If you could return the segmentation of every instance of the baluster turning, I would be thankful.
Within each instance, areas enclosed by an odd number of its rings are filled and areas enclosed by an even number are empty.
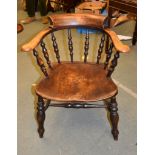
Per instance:
[[[87,61],[87,58],[89,46],[89,32],[87,28],[85,39],[85,45],[84,50],[85,48],[84,57],[84,63],[88,62]]]
[[[52,68],[51,63],[51,61],[49,59],[49,55],[45,46],[45,42],[44,44],[43,39],[40,44],[42,48],[42,53],[43,51],[44,56],[49,67],[50,68]]]
[[[111,57],[113,47],[113,43],[111,43],[109,49],[105,51],[106,53],[106,59],[104,65],[104,69],[106,69],[109,63],[109,61]]]
[[[98,65],[100,60],[101,59],[101,55],[103,51],[104,44],[105,38],[105,34],[103,34],[101,40],[98,51],[97,62]]]
[[[37,51],[38,50],[33,49],[33,54],[36,58],[37,62],[45,76],[48,77],[48,73],[47,72],[44,64],[43,61],[39,55]]]
[[[112,61],[111,60],[111,65],[108,70],[107,77],[110,77],[114,70],[117,65],[117,63],[119,56],[119,52],[116,52]]]
[[[73,61],[73,44],[72,40],[71,31],[72,30],[68,29],[68,44],[70,53],[71,61],[72,63]]]
[[[54,33],[51,33],[51,35],[53,43],[54,52],[55,52],[58,63],[60,63],[60,58],[58,46],[56,40],[56,36],[55,38]]]

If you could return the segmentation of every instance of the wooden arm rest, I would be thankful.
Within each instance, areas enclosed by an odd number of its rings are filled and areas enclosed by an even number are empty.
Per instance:
[[[112,41],[114,45],[114,46],[118,52],[126,53],[130,51],[130,50],[129,46],[123,44],[119,39],[115,32],[111,30],[108,28],[104,29],[104,31],[108,34]]]
[[[38,45],[45,35],[49,34],[52,30],[51,28],[47,28],[41,31],[30,41],[22,46],[21,49],[22,51],[27,52],[32,51],[35,47],[36,49],[37,44]]]

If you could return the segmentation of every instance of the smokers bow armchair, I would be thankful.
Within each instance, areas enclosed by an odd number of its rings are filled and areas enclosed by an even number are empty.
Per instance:
[[[37,110],[38,132],[40,137],[42,138],[44,133],[44,127],[45,113],[46,109],[50,106],[54,107],[77,108],[107,108],[110,113],[110,118],[112,126],[112,134],[115,140],[117,140],[119,132],[117,127],[119,118],[117,111],[118,111],[116,97],[118,90],[116,85],[111,78],[111,76],[117,64],[120,53],[125,53],[129,52],[129,48],[127,45],[123,45],[119,40],[116,34],[108,28],[104,28],[104,23],[107,18],[101,15],[87,14],[56,14],[49,16],[50,26],[37,34],[31,41],[26,44],[22,45],[22,51],[27,52],[33,51],[33,55],[34,55],[39,66],[45,77],[36,85],[35,90],[38,97]],[[83,55],[84,57],[83,61],[74,61],[74,47],[71,30],[72,28],[76,28],[81,27],[87,28],[86,30]],[[89,44],[90,37],[89,30],[90,28],[99,30],[101,38],[98,49],[96,52],[96,63],[88,62]],[[68,53],[70,56],[70,61],[61,61],[60,52],[58,46],[58,42],[55,36],[55,32],[63,29],[68,29],[67,34],[66,32],[68,42],[67,40]],[[52,50],[48,50],[45,44],[45,38],[50,34],[52,46],[53,45]],[[55,63],[50,61],[49,51],[56,55],[57,63]],[[108,36],[110,39],[110,45],[107,51],[105,51],[105,40]],[[92,104],[92,101],[98,101],[103,100],[107,104]],[[102,54],[105,54],[105,61],[100,63]],[[40,46],[42,54],[37,51]],[[46,67],[43,59],[47,63]],[[53,101],[59,101],[57,102],[52,102]]]

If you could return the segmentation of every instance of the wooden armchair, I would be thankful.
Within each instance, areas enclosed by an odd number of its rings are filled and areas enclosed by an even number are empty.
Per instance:
[[[42,138],[44,133],[44,127],[45,113],[46,109],[50,106],[54,107],[77,108],[107,108],[110,113],[110,118],[112,125],[112,133],[115,140],[117,140],[119,132],[117,126],[119,117],[117,112],[118,110],[117,106],[116,97],[118,90],[116,85],[111,78],[111,76],[117,64],[118,59],[121,53],[125,53],[129,52],[129,46],[124,45],[120,42],[116,34],[108,28],[104,28],[104,23],[107,18],[101,15],[87,14],[55,14],[50,16],[49,17],[51,25],[47,28],[38,33],[31,41],[26,44],[22,46],[22,51],[27,52],[33,51],[33,54],[36,58],[37,63],[45,76],[37,85],[35,89],[36,93],[38,97],[37,111],[38,131],[40,137]],[[83,51],[84,59],[82,62],[78,61],[74,61],[74,47],[71,30],[72,28],[76,28],[78,27],[83,27],[88,28],[85,35],[84,52]],[[88,62],[89,41],[89,32],[89,28],[94,29],[101,31],[102,35],[97,52],[96,63]],[[70,62],[61,61],[60,52],[58,46],[58,42],[56,41],[55,32],[63,29],[68,29],[68,34],[67,39],[70,58]],[[45,44],[45,38],[50,34],[53,47],[54,51],[57,61],[57,63],[51,62],[50,59],[47,48]],[[103,52],[106,37],[110,37],[110,46],[108,50]],[[106,101],[106,104],[92,104],[92,101],[98,101],[102,100]],[[106,53],[105,62],[100,62],[102,53]],[[42,50],[42,54],[44,58],[42,59],[37,49],[40,46]],[[47,67],[45,67],[43,60],[45,60],[47,64]],[[53,103],[51,101],[59,101]]]

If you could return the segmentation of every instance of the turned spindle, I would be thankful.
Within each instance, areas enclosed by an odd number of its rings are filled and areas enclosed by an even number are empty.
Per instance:
[[[72,30],[68,29],[68,45],[70,53],[71,61],[72,63],[73,61],[73,44],[72,40],[71,31]]]
[[[101,38],[101,41],[99,46],[97,59],[97,63],[98,65],[101,58],[101,55],[103,51],[104,44],[105,38],[105,34],[103,34]]]
[[[116,52],[114,55],[114,57],[112,61],[111,60],[111,64],[109,68],[108,69],[107,77],[110,77],[114,70],[117,65],[118,60],[119,56],[119,52]]]
[[[109,63],[110,58],[111,58],[113,46],[113,43],[111,43],[108,50],[105,51],[106,55],[106,59],[104,65],[104,69],[106,69]]]
[[[40,46],[41,44],[43,54],[50,69],[51,67],[52,69],[51,62],[49,59],[49,55],[45,46],[45,42],[44,44],[43,39],[40,43]]]
[[[84,62],[86,63],[87,62],[87,58],[89,46],[89,32],[87,28],[85,39],[85,44],[84,51],[85,49],[84,54]]]
[[[55,37],[54,33],[51,33],[51,35],[53,43],[54,52],[55,52],[58,63],[60,63],[60,58],[58,46],[56,41],[56,37]]]
[[[40,67],[45,76],[48,77],[48,73],[47,72],[43,61],[39,55],[37,50],[35,49],[33,49],[33,54],[36,58],[37,63]]]

